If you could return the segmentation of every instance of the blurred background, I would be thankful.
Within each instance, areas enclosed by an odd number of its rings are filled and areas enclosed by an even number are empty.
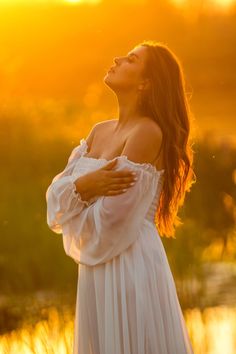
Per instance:
[[[103,79],[115,56],[125,55],[137,44],[146,39],[153,39],[167,44],[178,56],[183,66],[191,109],[195,117],[193,131],[195,138],[195,169],[197,180],[179,213],[184,223],[176,232],[176,239],[162,238],[176,284],[181,305],[196,354],[231,354],[236,353],[236,139],[235,115],[236,111],[236,1],[232,0],[113,0],[94,1],[58,0],[0,0],[0,152],[1,156],[0,243],[0,353],[71,353],[72,346],[77,279],[77,264],[64,253],[61,236],[53,233],[47,226],[45,193],[53,177],[63,169],[73,148],[78,145],[81,138],[85,137],[96,122],[116,118],[118,114],[116,98],[104,83]]]

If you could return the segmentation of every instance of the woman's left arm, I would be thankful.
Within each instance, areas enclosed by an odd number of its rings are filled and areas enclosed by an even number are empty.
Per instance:
[[[158,183],[157,184],[158,175],[144,169],[145,168],[135,166],[125,159],[119,159],[120,164],[118,168],[128,167],[136,172],[137,180],[135,184],[122,194],[114,196],[102,196],[95,202],[89,206],[81,210],[75,215],[57,225],[56,233],[62,233],[64,249],[67,255],[71,257],[75,262],[92,266],[107,262],[127,249],[139,236],[143,222],[156,192]]]

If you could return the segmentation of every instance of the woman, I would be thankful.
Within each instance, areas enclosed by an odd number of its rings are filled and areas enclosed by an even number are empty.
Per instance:
[[[64,171],[55,176],[46,192],[47,206],[47,223],[55,233],[62,234],[65,251],[79,266],[73,353],[80,354],[188,354],[193,352],[171,272],[160,235],[174,236],[174,225],[181,224],[177,215],[178,207],[183,203],[186,190],[189,190],[195,176],[192,168],[193,154],[189,141],[190,121],[190,114],[185,92],[183,75],[179,61],[167,46],[155,41],[144,41],[129,52],[127,56],[115,58],[115,63],[104,77],[104,82],[117,96],[119,108],[119,118],[101,122],[95,125],[86,139],[81,139],[79,144],[72,152]]]

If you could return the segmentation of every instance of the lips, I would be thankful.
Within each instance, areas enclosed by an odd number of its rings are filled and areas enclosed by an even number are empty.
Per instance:
[[[108,71],[108,72],[112,72],[115,73],[115,71],[113,67],[111,67]]]

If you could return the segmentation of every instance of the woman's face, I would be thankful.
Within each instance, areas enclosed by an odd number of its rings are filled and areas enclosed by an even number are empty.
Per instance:
[[[114,60],[115,63],[107,73],[104,78],[105,84],[110,87],[113,91],[117,92],[132,91],[136,91],[139,87],[144,81],[143,74],[147,57],[147,50],[145,46],[139,46],[129,52],[126,56],[115,57]]]

